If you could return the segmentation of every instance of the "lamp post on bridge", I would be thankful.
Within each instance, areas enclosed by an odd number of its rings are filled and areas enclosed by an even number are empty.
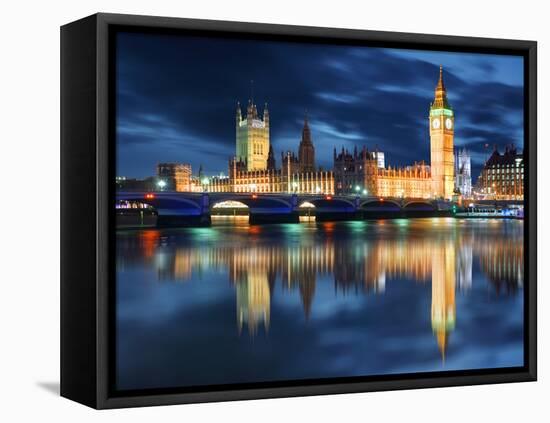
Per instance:
[[[203,178],[201,182],[203,187],[203,191],[206,192],[208,192],[209,179],[206,177],[204,178]]]
[[[161,179],[157,182],[157,185],[159,189],[159,191],[163,191],[167,184],[165,180]]]

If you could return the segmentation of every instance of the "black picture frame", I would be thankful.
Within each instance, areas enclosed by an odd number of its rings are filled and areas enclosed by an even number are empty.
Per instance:
[[[96,409],[343,393],[530,381],[537,380],[536,246],[537,230],[536,168],[537,110],[537,43],[532,41],[508,40],[326,28],[140,16],[99,13],[68,24],[61,28],[61,395]],[[525,136],[524,159],[526,163],[525,192],[525,263],[524,367],[513,368],[405,374],[358,378],[343,378],[326,380],[211,387],[199,390],[172,390],[115,392],[110,388],[113,371],[113,331],[114,265],[112,256],[114,240],[114,111],[115,98],[112,86],[113,53],[112,34],[119,29],[173,33],[188,32],[221,36],[284,40],[293,40],[434,50],[512,54],[524,56],[524,132]]]

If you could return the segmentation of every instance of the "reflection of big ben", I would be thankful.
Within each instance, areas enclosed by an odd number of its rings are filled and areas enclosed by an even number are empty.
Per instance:
[[[455,298],[455,280],[456,270],[454,244],[450,243],[444,243],[440,248],[434,249],[432,257],[432,297],[431,316],[432,328],[437,339],[438,346],[444,359],[445,351],[448,341],[448,336],[455,326],[456,311]]]
[[[451,199],[453,194],[454,186],[454,154],[453,150],[454,130],[454,113],[447,99],[446,90],[443,80],[442,67],[440,67],[440,71],[439,80],[435,90],[435,96],[430,108],[430,118],[429,116],[430,130],[431,166],[432,186],[434,197],[442,197],[446,199]]]

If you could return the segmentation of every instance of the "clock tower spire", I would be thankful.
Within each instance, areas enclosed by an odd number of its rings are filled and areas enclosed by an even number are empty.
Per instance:
[[[454,186],[454,112],[447,98],[447,93],[443,78],[443,67],[440,65],[439,74],[439,79],[435,89],[434,101],[430,105],[429,119],[430,131],[431,169],[433,196],[437,198],[451,199],[453,194]]]
[[[439,79],[435,91],[435,96],[433,104],[432,102],[432,107],[439,108],[450,108],[450,106],[447,99],[447,95],[446,90],[443,79],[443,68],[444,67],[440,66],[439,73]]]

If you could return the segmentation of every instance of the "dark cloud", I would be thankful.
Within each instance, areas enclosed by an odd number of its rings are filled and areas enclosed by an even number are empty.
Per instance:
[[[319,165],[330,167],[333,147],[376,146],[387,152],[387,161],[393,165],[407,164],[419,160],[429,160],[428,108],[438,76],[438,66],[418,54],[399,55],[393,50],[298,43],[135,34],[120,34],[117,46],[117,96],[118,173],[130,176],[146,176],[152,174],[157,161],[189,161],[195,170],[202,163],[208,173],[226,171],[227,161],[234,152],[235,136],[234,119],[237,100],[245,105],[251,94],[250,80],[254,80],[253,95],[262,112],[264,102],[268,102],[271,120],[271,140],[277,154],[286,149],[297,149],[305,110],[309,114]],[[506,84],[498,80],[498,75],[522,71],[521,58],[509,58],[512,65],[500,68],[488,61],[486,55],[469,55],[466,69],[456,67],[453,60],[446,69],[445,80],[456,115],[455,144],[472,148],[474,157],[482,155],[486,143],[502,146],[511,143],[523,147],[523,87]],[[480,163],[474,162],[474,172],[478,171]]]

